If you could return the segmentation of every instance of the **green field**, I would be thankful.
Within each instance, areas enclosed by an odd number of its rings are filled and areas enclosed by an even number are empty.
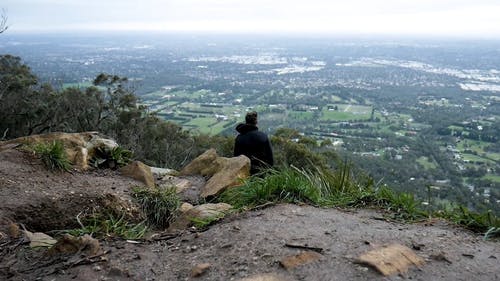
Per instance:
[[[183,124],[183,126],[184,126],[195,129],[204,134],[216,135],[223,131],[225,129],[224,126],[225,125],[234,121],[218,121],[213,117],[202,117],[200,118],[195,118]]]
[[[480,156],[474,155],[472,154],[462,153],[462,156],[464,160],[467,160],[473,162],[481,162],[489,164],[491,164],[495,162],[489,159],[484,158]]]
[[[326,106],[322,111],[322,115],[320,120],[325,121],[338,121],[361,120],[368,120],[371,116],[372,107],[370,106],[355,105],[337,104],[330,104],[330,106],[337,106],[339,110],[329,110]]]
[[[313,120],[314,116],[314,113],[312,112],[294,111],[289,111],[288,113],[288,117],[292,119],[303,120]]]
[[[487,175],[482,178],[485,179],[490,180],[494,182],[500,183],[500,177],[499,175],[487,174]]]

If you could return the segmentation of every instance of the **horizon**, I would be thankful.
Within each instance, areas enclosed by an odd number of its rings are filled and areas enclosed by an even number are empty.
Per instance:
[[[336,0],[331,1],[315,0],[304,1],[300,0],[283,1],[279,0],[268,3],[263,0],[243,0],[239,1],[217,0],[174,0],[166,2],[157,0],[146,0],[139,3],[130,0],[112,1],[90,0],[86,2],[67,0],[5,0],[1,7],[8,17],[9,34],[42,34],[128,32],[239,35],[282,35],[286,36],[343,37],[355,36],[370,37],[393,37],[479,39],[500,39],[500,2],[492,0],[479,0],[472,3],[462,0],[445,0],[437,2],[429,0],[413,1],[352,0],[348,3]]]

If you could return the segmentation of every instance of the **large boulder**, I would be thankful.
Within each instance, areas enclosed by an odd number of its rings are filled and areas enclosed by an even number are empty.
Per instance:
[[[26,145],[31,145],[41,143],[51,143],[57,141],[63,142],[62,143],[69,161],[76,169],[84,170],[89,168],[89,161],[95,156],[96,150],[100,148],[102,149],[111,150],[119,145],[114,140],[105,138],[101,136],[96,132],[68,133],[55,132],[53,133],[41,134],[22,137],[0,143],[0,151],[6,148],[11,148],[14,146],[23,144]]]
[[[201,175],[209,178],[205,186],[201,188],[200,196],[204,198],[216,195],[229,188],[241,185],[243,179],[249,177],[250,173],[250,159],[243,155],[236,157],[229,158],[223,157],[219,157],[214,149],[210,149],[195,159],[189,164],[181,170],[180,175]]]
[[[205,152],[197,157],[180,171],[180,176],[187,175],[192,175],[213,176],[219,169],[219,167],[215,166],[215,162],[218,157],[217,153],[215,149],[210,149]]]

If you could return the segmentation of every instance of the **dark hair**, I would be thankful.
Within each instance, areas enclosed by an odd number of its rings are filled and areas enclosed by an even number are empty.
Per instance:
[[[246,124],[253,125],[257,125],[257,112],[253,111],[252,112],[248,112],[245,117],[245,120]]]

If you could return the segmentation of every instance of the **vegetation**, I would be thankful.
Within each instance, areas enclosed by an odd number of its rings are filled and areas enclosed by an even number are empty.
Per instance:
[[[33,146],[32,148],[36,155],[41,159],[44,164],[46,168],[52,171],[69,171],[71,166],[64,149],[63,143],[59,141],[55,141],[51,143],[40,143]]]
[[[83,88],[71,87],[58,90],[47,84],[41,84],[28,66],[22,63],[19,57],[8,55],[0,55],[0,111],[4,118],[0,119],[0,131],[4,140],[28,135],[59,131],[69,132],[98,131],[115,139],[125,149],[119,151],[103,152],[106,156],[95,159],[94,164],[98,165],[119,164],[126,162],[130,156],[125,150],[132,151],[136,158],[149,165],[179,169],[205,150],[214,146],[226,156],[232,153],[223,137],[191,134],[175,123],[165,121],[138,104],[138,100],[128,85],[128,79],[116,75],[100,74],[94,80],[91,87]]]
[[[118,146],[112,149],[99,147],[96,150],[95,156],[91,160],[92,165],[97,168],[102,168],[104,167],[113,169],[125,166],[132,160],[133,154],[131,151],[122,148]]]
[[[145,235],[148,229],[147,225],[143,222],[136,224],[127,222],[124,215],[122,215],[117,218],[112,215],[105,216],[101,214],[95,214],[85,219],[84,223],[80,222],[81,228],[70,230],[66,232],[77,237],[86,234],[88,234],[97,237],[107,238],[108,237],[119,237],[125,239],[140,239]]]
[[[300,203],[323,207],[372,207],[386,210],[388,215],[393,219],[407,221],[423,220],[432,217],[442,217],[475,232],[484,234],[485,239],[500,237],[500,218],[494,215],[491,211],[484,213],[478,213],[472,212],[461,206],[453,207],[445,210],[441,209],[422,209],[423,203],[416,199],[413,194],[395,192],[384,186],[379,188],[375,187],[372,181],[361,182],[353,177],[349,169],[349,165],[345,164],[343,168],[334,173],[312,172],[293,167],[269,171],[265,176],[259,175],[250,178],[243,186],[227,190],[219,196],[219,200],[228,203],[241,210],[252,208],[271,203]]]
[[[175,187],[162,189],[153,189],[155,190],[140,188],[133,189],[133,195],[139,203],[143,212],[145,213],[148,224],[154,227],[162,229],[167,228],[172,221],[176,218],[178,209],[179,209],[181,203],[176,191]]]

